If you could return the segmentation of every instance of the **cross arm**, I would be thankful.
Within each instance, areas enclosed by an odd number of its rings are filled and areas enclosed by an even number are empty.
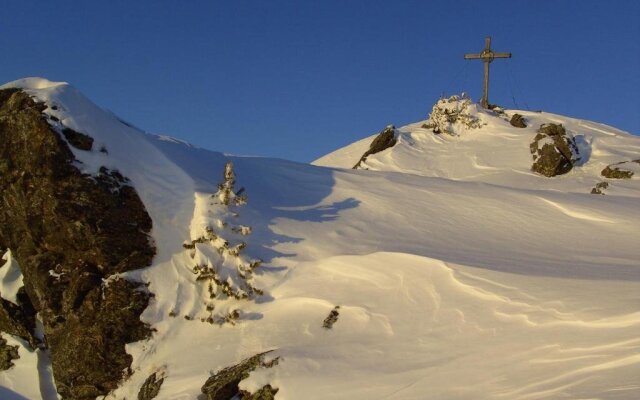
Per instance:
[[[480,54],[465,54],[464,57],[464,59],[478,59],[482,58],[482,55]]]
[[[493,52],[493,57],[496,58],[511,58],[512,56],[513,55],[509,52],[495,52],[494,54]]]

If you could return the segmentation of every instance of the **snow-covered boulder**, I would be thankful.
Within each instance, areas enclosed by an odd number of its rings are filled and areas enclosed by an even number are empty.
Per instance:
[[[533,141],[530,145],[530,149],[533,159],[532,170],[547,177],[551,177],[564,174],[570,171],[576,162],[580,160],[579,150],[574,137],[560,124],[549,123],[541,125]]]

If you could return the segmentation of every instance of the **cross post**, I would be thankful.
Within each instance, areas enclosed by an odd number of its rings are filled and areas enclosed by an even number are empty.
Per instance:
[[[483,95],[481,101],[481,106],[486,109],[489,108],[488,94],[489,90],[489,64],[496,58],[511,58],[512,54],[509,52],[493,52],[491,48],[491,37],[487,36],[485,39],[485,47],[481,53],[474,54],[472,53],[464,55],[464,59],[481,59],[484,64],[484,74]]]

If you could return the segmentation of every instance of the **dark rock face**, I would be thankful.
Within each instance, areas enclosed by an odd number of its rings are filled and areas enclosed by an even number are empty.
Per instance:
[[[88,399],[103,395],[116,388],[131,364],[131,356],[125,352],[125,344],[148,337],[150,330],[139,318],[148,303],[149,295],[142,285],[109,276],[150,265],[156,251],[149,239],[152,222],[136,192],[119,173],[103,169],[96,178],[81,173],[75,166],[73,154],[59,133],[49,126],[42,113],[47,105],[34,102],[27,94],[17,89],[0,90],[0,248],[9,248],[21,267],[24,278],[25,297],[43,319],[45,344],[50,350],[58,392],[66,399]],[[66,138],[71,143],[89,149],[93,140],[85,134],[86,138]],[[32,335],[33,327],[22,324],[30,333],[21,335]]]
[[[626,168],[632,167],[631,163],[640,164],[640,159],[622,162],[609,165],[601,171],[601,175],[607,178],[616,179],[630,179],[634,174],[634,172]]]
[[[527,126],[526,122],[523,116],[519,114],[516,113],[511,117],[510,122],[511,125],[518,128],[526,128]]]
[[[264,357],[268,352],[258,354],[245,360],[234,366],[223,369],[208,379],[201,389],[202,393],[206,395],[206,400],[229,400],[239,395],[239,400],[271,400],[278,390],[267,385],[254,394],[240,391],[238,386],[241,381],[249,377],[250,372],[258,368],[270,368],[277,364],[278,358],[268,362],[264,362]]]
[[[138,400],[150,400],[156,397],[159,393],[161,387],[164,380],[164,377],[157,376],[159,374],[154,372],[147,378],[141,387],[138,394]]]
[[[18,346],[12,346],[8,345],[6,340],[0,336],[0,371],[4,371],[10,369],[14,365],[13,360],[20,358],[18,351]]]
[[[354,169],[358,169],[368,156],[382,151],[388,148],[393,147],[396,143],[395,130],[394,126],[390,125],[383,130],[378,135],[371,144],[369,149],[364,154],[353,168]]]
[[[544,124],[539,128],[538,132],[530,146],[533,159],[532,170],[547,177],[551,177],[567,173],[572,169],[574,165],[580,158],[577,145],[574,138],[567,133],[564,127],[560,124]]]

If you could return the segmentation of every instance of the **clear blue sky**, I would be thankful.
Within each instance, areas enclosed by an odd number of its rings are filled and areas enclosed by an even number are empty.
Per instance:
[[[490,101],[509,107],[518,107],[554,112],[610,124],[638,135],[640,131],[640,0],[581,1],[326,1],[51,1],[7,0],[2,3],[0,80],[4,82],[27,76],[40,76],[72,83],[98,104],[147,131],[172,135],[206,148],[237,154],[257,155],[308,161],[382,129],[387,124],[401,125],[423,119],[440,95],[467,91],[476,99],[481,96],[482,62],[462,60],[464,52],[480,52],[486,35],[492,35],[494,51],[512,51],[514,59],[493,62]]]

